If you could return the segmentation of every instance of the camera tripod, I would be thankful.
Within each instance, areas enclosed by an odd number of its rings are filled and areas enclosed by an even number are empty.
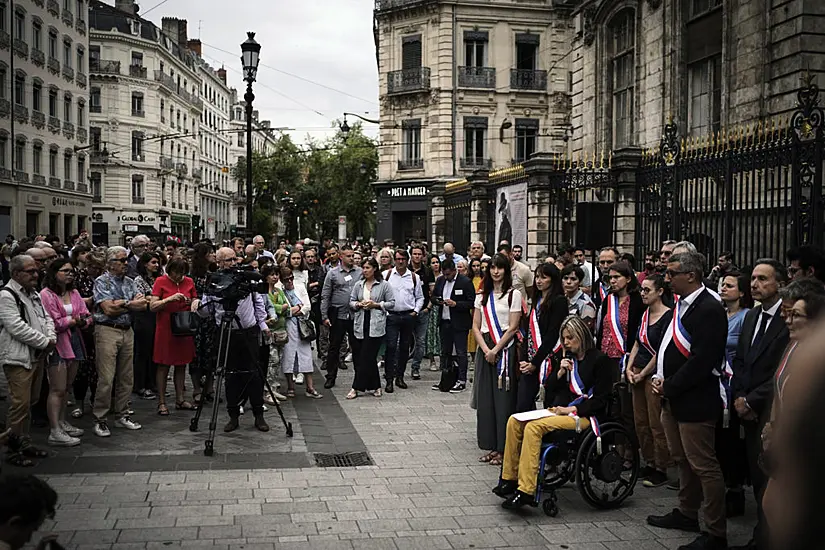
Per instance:
[[[214,456],[214,443],[217,426],[217,420],[220,404],[220,397],[221,389],[226,374],[226,367],[229,355],[231,331],[231,324],[236,318],[237,302],[224,306],[224,311],[221,321],[215,380],[216,397],[213,401],[208,436],[204,446],[204,456]],[[294,433],[291,422],[287,421],[270,385],[260,362],[256,361],[257,373],[253,371],[249,374],[243,394],[252,376],[260,375],[284,426],[288,437],[293,437]],[[200,417],[206,403],[202,401],[201,405],[197,410],[190,422],[189,431],[197,432]]]

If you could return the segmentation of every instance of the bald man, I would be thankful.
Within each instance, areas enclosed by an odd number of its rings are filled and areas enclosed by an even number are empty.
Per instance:
[[[443,246],[443,253],[439,257],[442,262],[446,259],[451,259],[455,263],[456,263],[465,259],[460,255],[455,253],[455,248],[453,244],[448,242]]]
[[[259,362],[259,337],[262,332],[269,338],[270,332],[266,322],[267,316],[264,297],[256,293],[252,293],[238,303],[230,334],[225,386],[227,409],[230,419],[224,428],[224,432],[231,432],[239,428],[240,404],[245,397],[249,400],[254,414],[254,426],[262,432],[270,431],[263,415],[263,402],[264,380]],[[219,271],[229,272],[240,260],[232,248],[224,247],[217,250],[216,259]],[[224,314],[223,306],[214,296],[204,295],[203,304],[209,306],[200,309],[200,314],[204,317],[214,313],[215,322],[220,324]]]

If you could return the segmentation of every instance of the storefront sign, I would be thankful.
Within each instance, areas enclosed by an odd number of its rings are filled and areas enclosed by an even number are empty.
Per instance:
[[[190,216],[171,214],[171,223],[176,224],[180,224],[189,225],[191,222]]]
[[[156,221],[156,218],[154,214],[144,214],[128,213],[124,213],[119,217],[119,221],[126,222],[151,223]]]
[[[36,194],[26,194],[26,202],[27,204],[36,205],[42,205],[42,199],[40,195]]]
[[[103,220],[103,214],[98,212],[97,213],[93,213],[92,218],[93,221],[96,222],[102,222]]]
[[[77,207],[84,208],[86,207],[86,203],[82,201],[74,199],[70,199],[61,197],[52,197],[52,206]]]
[[[138,225],[123,225],[123,232],[138,232]]]
[[[418,186],[416,187],[394,187],[389,190],[389,196],[393,198],[408,197],[422,197],[427,195],[427,186]]]

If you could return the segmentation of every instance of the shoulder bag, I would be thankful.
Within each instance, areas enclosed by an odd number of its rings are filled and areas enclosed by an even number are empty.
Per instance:
[[[317,335],[316,327],[314,322],[307,317],[297,317],[298,323],[298,328],[300,339],[304,341],[311,341],[316,339]]]
[[[171,314],[171,331],[174,336],[194,336],[197,332],[200,325],[201,319],[195,312],[187,311],[175,312]]]

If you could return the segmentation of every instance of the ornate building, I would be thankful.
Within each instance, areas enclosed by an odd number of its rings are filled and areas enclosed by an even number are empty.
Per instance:
[[[199,133],[201,116],[204,106],[201,97],[202,83],[197,56],[188,49],[186,20],[163,18],[161,29],[138,15],[137,5],[128,0],[117,0],[115,8],[98,0],[90,0],[90,96],[92,159],[91,183],[94,197],[94,234],[96,239],[112,244],[125,242],[132,236],[143,233],[162,239],[169,235],[191,240],[200,218],[198,185],[202,179]]]
[[[89,87],[88,68],[87,6],[85,0],[0,0],[0,234],[29,235],[52,233],[64,240],[89,227],[92,210],[92,199],[87,178],[89,133],[88,116]]]

